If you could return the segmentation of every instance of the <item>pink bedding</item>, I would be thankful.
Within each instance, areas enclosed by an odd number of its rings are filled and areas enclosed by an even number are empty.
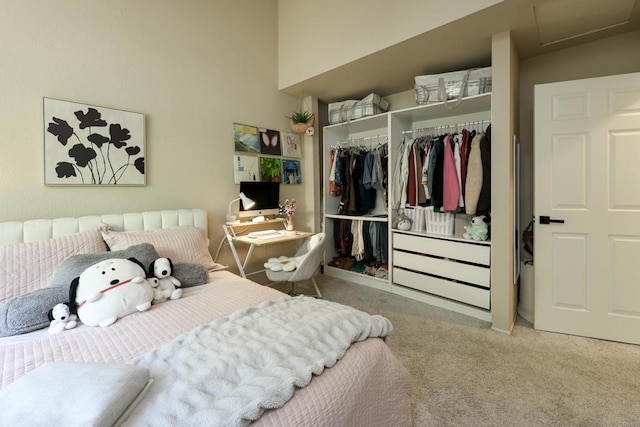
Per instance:
[[[106,329],[83,326],[50,336],[45,329],[23,335],[0,339],[1,388],[48,361],[126,362],[212,319],[227,316],[239,309],[257,304],[265,300],[282,298],[283,294],[273,289],[256,284],[226,271],[211,273],[209,284],[186,289],[181,299],[152,306],[150,310],[125,317]],[[269,426],[295,425],[404,426],[411,425],[410,395],[411,383],[408,372],[396,359],[382,340],[376,338],[353,344],[342,360],[313,379],[309,386],[298,390],[284,407],[266,412],[255,424]]]

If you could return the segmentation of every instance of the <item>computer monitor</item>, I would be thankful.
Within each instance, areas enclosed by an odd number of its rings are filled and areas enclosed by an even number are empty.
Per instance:
[[[249,218],[259,216],[279,215],[279,195],[280,183],[276,182],[262,182],[242,181],[240,184],[240,192],[256,203],[247,210],[243,205],[240,200],[239,218]]]

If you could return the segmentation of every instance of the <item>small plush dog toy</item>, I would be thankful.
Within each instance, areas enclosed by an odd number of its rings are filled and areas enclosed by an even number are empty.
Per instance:
[[[75,314],[71,314],[68,305],[63,303],[59,303],[52,308],[48,313],[48,317],[50,321],[50,325],[48,331],[51,334],[57,333],[62,331],[76,327],[77,323],[77,317]]]
[[[149,276],[158,280],[149,280],[153,288],[154,286],[154,293],[153,304],[163,302],[169,299],[173,300],[181,298],[183,291],[180,287],[181,283],[179,280],[172,276],[173,266],[171,259],[167,258],[159,258],[153,261],[152,261],[149,267]]]
[[[485,241],[488,237],[488,225],[485,221],[485,216],[484,215],[480,216],[474,216],[471,220],[470,225],[463,227],[466,231],[463,235],[464,238],[479,241]]]

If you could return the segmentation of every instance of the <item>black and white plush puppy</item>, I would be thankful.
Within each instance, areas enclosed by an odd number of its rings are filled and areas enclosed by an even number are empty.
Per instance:
[[[51,334],[57,333],[62,331],[76,327],[77,323],[77,317],[75,314],[71,314],[68,305],[63,303],[59,303],[52,308],[48,313],[48,317],[50,321],[50,325],[48,331]]]
[[[76,313],[83,324],[93,326],[107,327],[121,318],[138,311],[144,311],[150,309],[153,296],[153,288],[146,279],[146,270],[136,258],[122,259],[113,258],[104,260],[89,267],[70,283],[69,299],[72,313]]]
[[[163,302],[169,299],[173,300],[181,298],[183,291],[180,287],[181,286],[181,282],[171,275],[173,268],[173,264],[170,258],[159,258],[150,263],[148,277],[157,279],[157,284],[153,281],[149,281],[154,288],[154,293],[153,304]]]

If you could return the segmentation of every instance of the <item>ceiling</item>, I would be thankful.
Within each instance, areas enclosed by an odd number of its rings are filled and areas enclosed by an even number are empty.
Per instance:
[[[491,35],[510,30],[521,60],[630,31],[640,29],[640,0],[506,0],[479,12],[417,36],[342,66],[283,89],[287,93],[300,97],[311,95],[326,103],[350,99],[360,99],[372,92],[385,96],[413,89],[414,76],[491,65]]]

